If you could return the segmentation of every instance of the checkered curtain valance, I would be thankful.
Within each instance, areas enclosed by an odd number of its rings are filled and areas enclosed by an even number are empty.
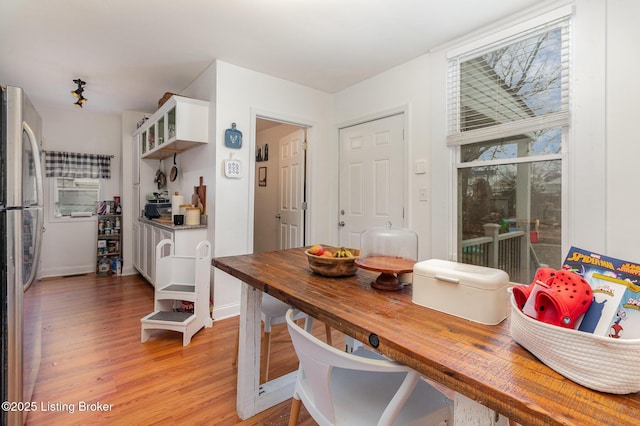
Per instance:
[[[61,152],[47,151],[45,154],[45,177],[52,177],[89,178],[97,178],[110,179],[111,175],[111,155],[89,154],[83,153]]]

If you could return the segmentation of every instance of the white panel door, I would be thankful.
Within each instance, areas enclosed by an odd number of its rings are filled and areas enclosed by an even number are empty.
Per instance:
[[[341,246],[360,248],[360,233],[365,229],[376,226],[383,226],[389,221],[395,229],[404,227],[404,175],[403,170],[404,148],[404,115],[400,114],[346,128],[340,130],[339,213],[339,241]]]
[[[304,155],[305,129],[300,129],[280,140],[279,161],[279,220],[278,243],[279,250],[303,246],[304,228],[303,214],[304,190]]]

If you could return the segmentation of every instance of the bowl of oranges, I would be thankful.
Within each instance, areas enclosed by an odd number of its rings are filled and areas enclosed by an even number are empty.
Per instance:
[[[316,244],[305,250],[310,268],[313,272],[323,276],[332,277],[341,277],[354,275],[358,269],[355,261],[360,254],[360,250],[351,248],[340,247],[340,248],[324,246]]]

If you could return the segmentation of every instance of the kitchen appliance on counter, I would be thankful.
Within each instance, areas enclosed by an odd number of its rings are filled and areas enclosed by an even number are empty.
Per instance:
[[[21,403],[32,400],[33,389],[40,364],[41,342],[41,322],[39,300],[29,289],[36,278],[39,262],[43,228],[43,194],[40,144],[41,136],[41,119],[20,87],[0,86],[0,266],[2,272],[0,284],[0,324],[2,328],[0,337],[1,381],[1,400],[5,403]],[[0,425],[24,425],[27,410],[0,410]]]
[[[163,203],[170,202],[170,198],[168,194],[168,191],[164,191],[162,192],[153,192],[147,193],[146,198],[147,202],[150,203]]]
[[[159,218],[165,216],[171,217],[171,202],[166,201],[164,202],[148,202],[145,206],[145,211],[144,216],[149,219]]]
[[[165,192],[155,192],[147,194],[146,198],[147,200],[144,211],[144,216],[149,219],[159,218],[160,217],[165,216],[171,217],[171,200],[169,199],[168,192],[164,191]]]

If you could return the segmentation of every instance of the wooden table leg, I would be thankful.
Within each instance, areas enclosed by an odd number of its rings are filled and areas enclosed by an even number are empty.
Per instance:
[[[241,291],[241,309],[239,329],[239,335],[237,389],[237,411],[240,418],[243,420],[257,414],[255,397],[259,383],[260,347],[260,329],[262,292],[243,283]]]
[[[472,424],[479,425],[508,426],[510,420],[505,417],[469,398],[456,392],[454,399],[454,426],[464,426]]]
[[[236,409],[239,417],[245,420],[292,397],[297,371],[275,379],[261,385],[260,379],[261,317],[262,292],[242,282],[241,297],[239,335],[237,391],[237,405]]]

